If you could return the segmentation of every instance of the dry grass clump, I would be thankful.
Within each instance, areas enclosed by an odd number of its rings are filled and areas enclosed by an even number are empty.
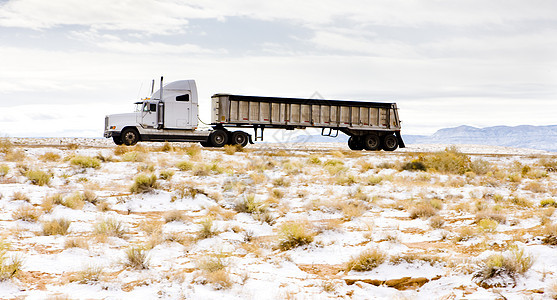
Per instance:
[[[218,235],[219,233],[215,225],[214,226],[214,221],[212,217],[207,217],[199,223],[201,227],[197,234],[198,239],[204,239],[212,237]]]
[[[47,185],[49,184],[51,179],[53,176],[50,174],[40,170],[29,170],[25,172],[25,177],[34,185],[42,186]]]
[[[424,162],[417,160],[413,160],[411,161],[406,163],[401,166],[402,170],[413,171],[427,171],[427,167]]]
[[[540,201],[540,206],[545,207],[557,207],[557,203],[554,199],[550,198],[548,198]]]
[[[442,228],[445,223],[445,219],[441,216],[437,215],[430,218],[429,221],[430,226],[434,229],[438,229]]]
[[[23,205],[25,206],[21,206],[16,210],[12,213],[12,217],[16,220],[20,220],[30,222],[36,222],[42,214],[42,210],[38,209],[31,205]]]
[[[19,256],[9,257],[7,255],[10,245],[2,239],[0,242],[0,282],[10,279],[16,276],[20,273],[23,266],[24,262],[23,258]]]
[[[95,283],[101,281],[105,275],[105,273],[102,266],[87,266],[86,268],[76,273],[69,278],[70,283],[71,282],[77,282],[81,284],[86,284]]]
[[[543,238],[543,242],[546,244],[553,245],[557,245],[557,224],[547,224],[542,231]]]
[[[498,287],[503,287],[515,284],[517,276],[523,274],[530,269],[534,261],[533,257],[525,252],[524,249],[518,249],[518,247],[513,247],[511,250],[504,253],[493,254],[483,261],[478,262],[478,268],[473,277],[479,285],[485,288]]]
[[[469,171],[472,171],[472,162],[469,156],[460,152],[456,147],[452,146],[453,147],[446,148],[445,151],[420,156],[417,160],[413,161],[414,165],[420,169],[421,171],[424,166],[427,169],[432,169],[442,173],[454,174],[458,174],[462,175]],[[478,167],[476,167],[476,171],[483,172],[483,167],[486,166],[485,162],[478,162]],[[424,165],[419,164],[420,162]]]
[[[30,199],[28,195],[21,191],[15,191],[12,195],[12,199],[15,200],[20,200],[28,202],[30,201]]]
[[[0,164],[0,177],[4,177],[9,173],[10,167],[8,165],[4,164]]]
[[[224,152],[228,155],[232,155],[236,153],[237,152],[243,152],[245,148],[240,145],[225,145],[224,148]]]
[[[112,217],[108,217],[108,218],[97,221],[94,225],[94,233],[98,235],[105,236],[112,236],[114,237],[123,238],[127,231],[125,228],[124,224],[120,221]]]
[[[142,246],[132,246],[125,251],[125,258],[124,265],[131,268],[141,270],[149,268],[149,251],[146,247]]]
[[[268,209],[265,204],[255,199],[255,195],[251,194],[252,195],[247,195],[242,199],[236,202],[234,208],[237,212],[242,213],[259,214],[267,212]]]
[[[121,155],[121,160],[125,162],[142,162],[146,161],[146,157],[145,153],[140,152],[136,151],[129,151],[131,152],[127,152]]]
[[[476,213],[476,222],[478,222],[483,219],[489,219],[494,221],[500,224],[504,224],[506,221],[506,215],[502,213],[492,209],[488,210],[482,210]]]
[[[163,145],[159,148],[158,147],[158,151],[163,152],[173,152],[175,150],[173,146],[167,141],[165,141]]]
[[[87,239],[83,237],[75,237],[71,238],[67,238],[65,241],[64,246],[65,249],[74,248],[89,249],[89,244]]]
[[[422,218],[426,218],[426,219],[431,217],[437,215],[438,211],[442,208],[442,203],[438,200],[426,200],[418,203],[410,211],[410,217],[411,219]]]
[[[443,264],[443,259],[437,256],[433,255],[428,255],[416,253],[408,253],[394,256],[390,258],[389,263],[397,265],[395,264],[407,263],[411,264],[416,263],[426,263],[432,266],[439,265]]]
[[[276,187],[287,187],[291,185],[290,181],[285,177],[280,177],[273,180],[273,185]]]
[[[358,255],[353,257],[347,262],[345,267],[345,271],[356,271],[361,272],[366,271],[370,271],[377,267],[386,261],[387,256],[386,253],[376,248],[375,248],[365,250]]]
[[[313,227],[310,222],[296,221],[290,221],[281,225],[279,229],[279,235],[278,233],[279,241],[278,248],[283,251],[289,250],[294,248],[312,243],[317,233]]]
[[[229,274],[227,270],[228,263],[227,259],[228,255],[223,253],[216,253],[218,254],[213,254],[202,257],[196,262],[198,268],[203,272],[203,276],[206,281],[201,282],[204,284],[208,283],[213,285],[217,289],[227,289],[232,286],[232,282],[230,278]]]
[[[170,180],[175,173],[173,170],[161,170],[159,174],[159,178],[163,180]]]
[[[178,162],[176,165],[177,168],[182,171],[188,171],[193,169],[194,164],[192,162],[188,161],[180,161],[182,162]]]
[[[183,211],[177,210],[172,210],[167,212],[164,215],[164,219],[166,223],[175,222],[175,221],[180,222],[187,220],[187,218]]]
[[[496,221],[492,219],[488,218],[483,218],[485,219],[481,219],[477,222],[478,228],[485,232],[494,232],[497,227],[499,223]]]
[[[343,216],[343,220],[348,221],[361,216],[366,212],[367,208],[367,206],[360,201],[339,201],[341,202],[336,202],[335,206],[342,212]]]
[[[89,168],[99,168],[101,163],[99,159],[93,157],[78,155],[70,159],[70,164],[73,165],[80,167],[84,169]]]
[[[53,152],[47,152],[39,156],[39,159],[46,162],[56,162],[60,160],[61,158],[62,157],[58,154]]]
[[[85,203],[83,194],[79,192],[75,192],[70,195],[65,197],[60,204],[69,208],[74,209],[81,209],[84,207]]]
[[[71,224],[71,221],[63,218],[59,218],[61,219],[56,219],[42,222],[42,234],[45,235],[66,235],[68,232],[69,228]]]
[[[144,193],[151,192],[156,189],[158,188],[157,179],[157,177],[153,174],[149,175],[145,174],[139,174],[134,178],[134,182],[130,188],[131,193]]]

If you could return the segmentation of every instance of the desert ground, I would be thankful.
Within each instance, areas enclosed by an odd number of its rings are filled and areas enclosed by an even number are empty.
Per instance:
[[[1,138],[0,146],[0,299],[431,299],[557,299],[557,154],[536,150],[470,145],[411,145],[393,152],[350,151],[346,145],[334,143],[261,143],[245,147],[206,148],[190,143],[141,143],[134,147],[117,146],[104,139],[55,139]]]

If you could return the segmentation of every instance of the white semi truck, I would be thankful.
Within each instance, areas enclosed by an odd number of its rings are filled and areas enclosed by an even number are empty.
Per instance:
[[[337,100],[325,100],[216,94],[212,96],[211,130],[198,130],[198,96],[195,80],[184,80],[172,82],[163,86],[162,76],[160,88],[149,97],[135,103],[137,110],[133,113],[109,115],[105,117],[104,137],[113,139],[116,144],[133,145],[140,141],[199,142],[206,147],[222,147],[228,144],[245,146],[253,141],[252,136],[241,129],[254,128],[255,140],[263,140],[263,129],[270,128],[291,130],[310,128],[321,128],[322,135],[336,137],[339,130],[349,136],[348,145],[351,150],[379,150],[392,151],[405,146],[400,134],[401,127],[396,104],[392,103]],[[230,131],[229,128],[237,128],[241,130]]]

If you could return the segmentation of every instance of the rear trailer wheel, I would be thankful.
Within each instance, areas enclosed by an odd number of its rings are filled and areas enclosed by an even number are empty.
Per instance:
[[[121,131],[121,139],[123,143],[124,144],[130,146],[137,144],[139,140],[139,134],[136,129],[132,128],[127,128]]]
[[[375,151],[380,149],[380,144],[381,146],[380,139],[376,134],[368,134],[370,135],[366,135],[363,139],[363,146],[366,150]]]
[[[249,138],[248,134],[242,131],[236,131],[232,133],[230,144],[239,145],[243,147],[244,147],[248,144],[249,140]]]
[[[122,145],[123,143],[123,142],[120,136],[116,137],[118,136],[113,136],[112,139],[113,137],[113,142],[117,145]]]
[[[218,129],[212,132],[209,136],[209,140],[210,144],[214,147],[223,147],[227,142],[228,138],[227,133],[223,130]]]
[[[393,151],[397,149],[398,147],[398,142],[397,138],[393,135],[389,135],[391,134],[387,135],[383,138],[383,150],[388,151]]]
[[[360,139],[354,136],[350,136],[348,140],[348,147],[352,150],[363,150],[364,148],[363,144],[361,143]]]

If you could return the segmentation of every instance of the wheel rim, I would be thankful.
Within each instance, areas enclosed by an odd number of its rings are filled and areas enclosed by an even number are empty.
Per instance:
[[[224,141],[224,136],[221,134],[215,134],[214,141],[219,144],[223,143]]]
[[[234,140],[235,144],[242,145],[243,145],[246,140],[246,139],[243,134],[238,134],[236,135]]]
[[[366,149],[371,150],[377,150],[379,147],[379,138],[375,135],[368,135],[366,138],[365,142],[366,144]]]
[[[393,148],[395,148],[397,146],[397,142],[395,137],[393,136],[387,136],[385,139],[385,146],[390,149]]]
[[[130,132],[126,132],[124,136],[124,141],[125,139],[126,143],[128,143],[130,144],[134,142],[136,137],[135,133],[132,131],[128,131]]]

